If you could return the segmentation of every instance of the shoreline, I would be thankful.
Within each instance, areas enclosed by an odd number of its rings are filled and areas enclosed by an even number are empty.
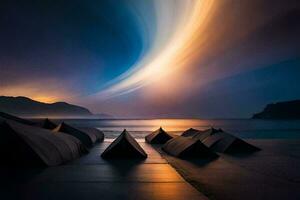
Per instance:
[[[9,199],[83,199],[95,199],[99,198],[105,200],[119,199],[128,200],[138,199],[141,200],[164,200],[168,199],[179,200],[185,199],[198,200],[207,200],[207,197],[202,194],[183,179],[173,167],[150,145],[144,142],[138,142],[147,153],[148,157],[144,160],[134,160],[128,159],[111,161],[103,159],[100,155],[111,143],[109,140],[98,144],[91,149],[90,153],[80,158],[62,165],[38,170],[26,169],[16,169],[16,171],[9,169],[10,174],[1,168],[0,173],[7,178],[0,182],[0,191],[3,197]],[[17,171],[21,176],[15,176]]]
[[[300,140],[272,139],[251,139],[247,141],[263,149],[262,150],[246,157],[238,157],[221,154],[219,158],[209,161],[194,161],[182,160],[168,155],[156,147],[156,149],[181,176],[196,189],[210,199],[218,199],[227,200],[243,199],[247,200],[256,199],[300,199],[300,171],[298,170],[300,167]]]

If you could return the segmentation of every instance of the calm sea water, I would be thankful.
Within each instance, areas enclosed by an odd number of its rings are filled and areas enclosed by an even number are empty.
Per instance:
[[[212,127],[220,128],[242,138],[265,139],[271,139],[278,138],[291,139],[295,138],[300,139],[300,120],[253,120],[249,119],[237,120],[211,120],[189,119],[141,119],[137,120],[129,119],[100,120],[76,119],[69,119],[65,122],[78,126],[84,126],[95,127],[103,131],[104,131],[106,138],[114,138],[118,136],[123,129],[127,129],[136,138],[142,138],[150,132],[155,130],[161,126],[166,130],[175,134],[179,134],[189,128],[204,129]]]

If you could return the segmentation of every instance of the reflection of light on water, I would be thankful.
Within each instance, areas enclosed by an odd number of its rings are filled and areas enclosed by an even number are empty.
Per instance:
[[[134,136],[136,141],[139,143],[144,143],[145,141],[144,137],[146,136],[142,135],[141,135],[137,133],[136,135],[132,135]],[[107,136],[104,140],[104,142],[108,142],[110,143],[114,141],[117,136],[119,136],[119,133],[118,135],[113,137],[114,136],[105,135]]]
[[[147,135],[153,131],[161,127],[165,130],[175,135],[179,135],[185,130],[190,128],[205,129],[211,126],[206,124],[212,124],[208,120],[186,119],[153,119],[151,120],[114,120],[110,121],[110,123],[105,126],[99,127],[104,132],[107,139],[115,138],[119,136],[123,129],[129,131],[132,136],[137,139],[143,139]]]
[[[211,127],[220,128],[242,138],[300,138],[300,120],[254,120],[242,119],[224,120],[220,119],[212,120],[190,119],[145,119],[135,120],[131,119],[99,120],[88,119],[82,120],[75,120],[67,119],[66,122],[76,126],[91,127],[96,127],[105,132],[105,138],[116,138],[123,130],[125,127],[136,139],[143,139],[146,135],[162,126],[167,131],[179,135],[185,130],[192,128],[203,130]]]
[[[191,127],[196,128],[204,129],[211,126],[213,124],[208,121],[210,120],[186,119],[153,119],[151,120],[112,120],[109,127],[101,127],[101,129],[105,131],[106,130],[119,131],[124,128],[130,131],[155,131],[153,130],[160,128],[158,127],[162,127],[167,131],[183,131]]]

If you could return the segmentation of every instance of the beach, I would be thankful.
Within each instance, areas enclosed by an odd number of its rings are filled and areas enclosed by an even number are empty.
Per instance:
[[[147,153],[148,157],[146,160],[138,161],[127,160],[109,161],[103,159],[99,156],[111,142],[111,140],[107,140],[93,147],[90,153],[78,159],[64,165],[42,169],[24,169],[21,171],[18,169],[11,169],[7,171],[1,170],[1,176],[6,178],[1,181],[1,192],[3,199],[106,199],[104,200],[119,199],[164,200],[171,199],[178,200],[185,199],[206,200],[206,197],[183,179],[154,148],[147,144],[143,140],[139,140],[139,143]]]
[[[245,156],[233,156],[222,154],[217,159],[208,161],[202,160],[184,160],[173,157],[166,154],[162,151],[160,151],[169,163],[191,184],[210,199],[234,200],[243,199],[247,200],[256,199],[300,199],[300,174],[299,170],[300,164],[300,140],[272,139],[256,140],[246,140],[250,143],[262,149],[261,151]]]
[[[0,200],[204,200],[300,200],[300,11],[300,0],[275,1],[271,0],[156,0],[42,1],[33,0],[21,1],[4,1],[0,2],[0,156]]]
[[[104,130],[108,130],[106,133],[106,138],[115,137],[123,127],[129,129],[134,136],[141,142],[145,136],[151,132],[159,124],[171,132],[176,135],[180,135],[183,130],[193,127],[203,130],[212,126],[226,130],[254,145],[262,150],[249,155],[233,156],[226,154],[220,154],[219,158],[207,161],[205,160],[189,161],[170,156],[161,150],[159,145],[154,145],[155,148],[180,175],[189,183],[204,195],[211,199],[300,199],[299,185],[300,175],[299,169],[300,165],[300,126],[299,120],[204,120],[189,120],[185,119],[175,120],[156,120],[119,120],[100,122],[105,124]]]
[[[72,161],[59,166],[44,168],[29,168],[1,169],[1,195],[7,199],[91,199],[95,198],[108,199],[158,199],[226,199],[299,199],[300,174],[299,170],[300,164],[300,137],[297,121],[268,121],[264,122],[254,120],[226,121],[208,121],[194,120],[190,121],[174,120],[137,121],[129,120],[106,120],[102,121],[88,120],[65,120],[74,125],[83,125],[104,130],[105,138],[104,142],[97,144],[90,149],[90,153]],[[235,128],[235,134],[251,144],[259,147],[261,151],[245,155],[234,155],[218,153],[219,157],[214,159],[197,159],[189,160],[181,159],[168,155],[160,149],[161,145],[153,145],[145,143],[144,137],[152,131],[157,123],[162,123],[171,134],[179,135],[187,127],[191,126],[201,129],[207,128],[211,125],[231,130]],[[138,162],[126,159],[111,161],[100,158],[102,153],[121,132],[122,128],[127,128],[129,132],[138,142],[148,155],[146,159]]]

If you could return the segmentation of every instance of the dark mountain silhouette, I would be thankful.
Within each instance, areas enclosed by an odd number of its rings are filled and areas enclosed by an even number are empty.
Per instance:
[[[257,113],[252,116],[253,119],[300,119],[300,100],[293,100],[295,101],[290,101],[274,103],[270,104],[267,105],[262,112]]]
[[[50,116],[71,117],[95,117],[88,109],[75,105],[69,104],[65,102],[47,103],[38,102],[26,97],[14,97],[0,96],[0,111],[8,113],[13,115],[29,117],[42,116],[47,116],[52,117]],[[98,114],[96,117],[99,117]]]

